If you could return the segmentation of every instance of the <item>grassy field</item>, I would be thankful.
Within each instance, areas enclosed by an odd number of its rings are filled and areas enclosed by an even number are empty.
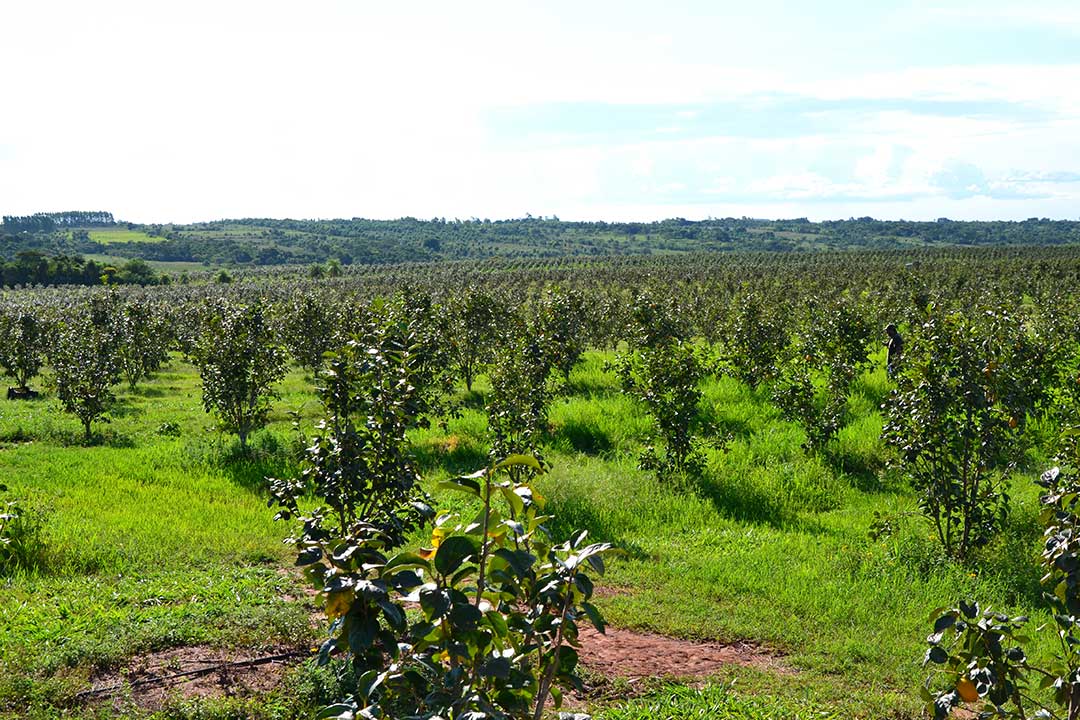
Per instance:
[[[548,457],[554,469],[542,481],[559,536],[579,527],[624,549],[601,582],[614,590],[597,601],[611,624],[681,637],[762,642],[797,672],[785,675],[734,667],[700,689],[656,684],[629,701],[616,684],[592,710],[599,719],[694,718],[918,717],[921,661],[930,610],[966,595],[1034,616],[1038,597],[1036,493],[1027,474],[1014,477],[1012,528],[970,568],[943,561],[923,522],[913,516],[888,541],[870,541],[867,532],[873,511],[914,512],[914,496],[886,468],[878,405],[889,388],[882,367],[863,377],[850,400],[855,419],[826,454],[807,455],[800,428],[781,419],[763,395],[727,378],[708,380],[699,413],[713,440],[701,479],[674,487],[636,468],[650,423],[604,367],[610,355],[593,352],[572,372],[570,393],[552,404]],[[272,521],[263,478],[294,473],[298,439],[288,413],[295,410],[309,429],[319,412],[309,378],[294,370],[282,384],[270,427],[255,436],[251,455],[240,454],[232,438],[219,434],[201,407],[197,371],[177,358],[168,369],[132,393],[121,389],[112,424],[98,426],[97,443],[82,447],[80,426],[49,396],[34,402],[0,401],[0,479],[40,521],[47,550],[40,567],[0,579],[0,718],[109,717],[124,712],[111,705],[89,705],[78,697],[92,676],[150,651],[186,645],[257,648],[308,647],[318,634],[309,621],[312,609],[289,572],[288,527]],[[281,688],[257,700],[177,701],[158,718],[304,717],[332,697],[334,680],[304,663],[287,675]],[[445,428],[414,433],[414,448],[427,482],[483,465],[487,452],[481,378],[463,413]],[[462,502],[456,497],[436,497],[442,507]]]
[[[142,242],[160,242],[162,238],[158,237],[152,236],[141,230],[134,230],[118,228],[96,229],[88,230],[91,241],[106,244]]]

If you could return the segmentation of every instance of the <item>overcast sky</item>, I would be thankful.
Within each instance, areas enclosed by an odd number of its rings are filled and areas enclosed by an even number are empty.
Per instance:
[[[1,0],[0,10],[0,214],[103,209],[132,221],[179,222],[241,217],[503,218],[554,214],[564,219],[644,220],[671,217],[760,217],[962,219],[1080,218],[1080,1],[944,2],[825,1],[499,2],[233,1]]]

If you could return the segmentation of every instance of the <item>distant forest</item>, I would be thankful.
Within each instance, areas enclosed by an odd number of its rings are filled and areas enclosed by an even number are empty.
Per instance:
[[[732,218],[691,221],[679,218],[647,223],[619,222],[565,222],[556,218],[530,217],[508,220],[460,220],[403,218],[389,221],[360,219],[312,220],[239,219],[192,224],[141,224],[117,222],[109,212],[93,211],[4,216],[0,232],[0,257],[11,262],[20,252],[33,251],[52,257],[94,255],[151,261],[201,263],[211,267],[304,264],[336,260],[342,265],[492,258],[540,258],[712,252],[802,252],[828,250],[966,246],[1080,244],[1080,222],[1043,220],[972,222],[943,219],[929,222],[883,221],[866,218],[821,222]]]

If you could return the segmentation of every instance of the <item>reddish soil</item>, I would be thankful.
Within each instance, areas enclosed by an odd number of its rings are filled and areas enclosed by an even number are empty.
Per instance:
[[[752,666],[784,674],[793,672],[778,656],[753,643],[739,642],[727,644],[689,641],[660,635],[608,627],[605,636],[590,628],[582,631],[580,638],[582,646],[579,655],[582,664],[591,671],[604,677],[619,677],[633,680],[645,678],[702,678],[717,674],[722,668],[732,665]]]
[[[260,652],[238,650],[232,651],[196,646],[163,651],[136,658],[123,670],[92,678],[90,689],[83,694],[85,700],[109,701],[119,710],[135,708],[152,711],[160,710],[174,698],[217,697],[246,697],[264,694],[278,685],[285,671],[305,654],[288,648],[274,648]],[[745,642],[723,643],[690,641],[656,634],[609,627],[603,636],[591,628],[582,630],[579,654],[582,664],[595,675],[609,679],[622,678],[634,683],[640,680],[667,678],[695,680],[709,677],[732,665],[751,666],[782,674],[795,672],[778,655],[757,644]],[[627,588],[596,587],[596,595],[601,597],[628,594]],[[315,591],[300,588],[293,600],[309,601]],[[325,619],[319,612],[312,615],[313,626],[323,627]]]
[[[109,698],[117,711],[133,707],[151,711],[161,710],[171,698],[249,697],[264,694],[278,685],[286,669],[299,659],[288,648],[280,648],[258,654],[241,651],[232,651],[195,646],[162,651],[135,658],[125,669],[93,678],[86,698]]]

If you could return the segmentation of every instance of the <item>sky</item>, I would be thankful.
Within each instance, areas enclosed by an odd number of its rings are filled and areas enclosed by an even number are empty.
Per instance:
[[[1074,0],[944,2],[723,0],[487,2],[290,1],[0,0],[0,214],[102,209],[133,222],[188,222],[242,217],[499,218],[554,215],[565,220],[647,220],[677,217],[952,219],[1080,218],[1080,4]]]

